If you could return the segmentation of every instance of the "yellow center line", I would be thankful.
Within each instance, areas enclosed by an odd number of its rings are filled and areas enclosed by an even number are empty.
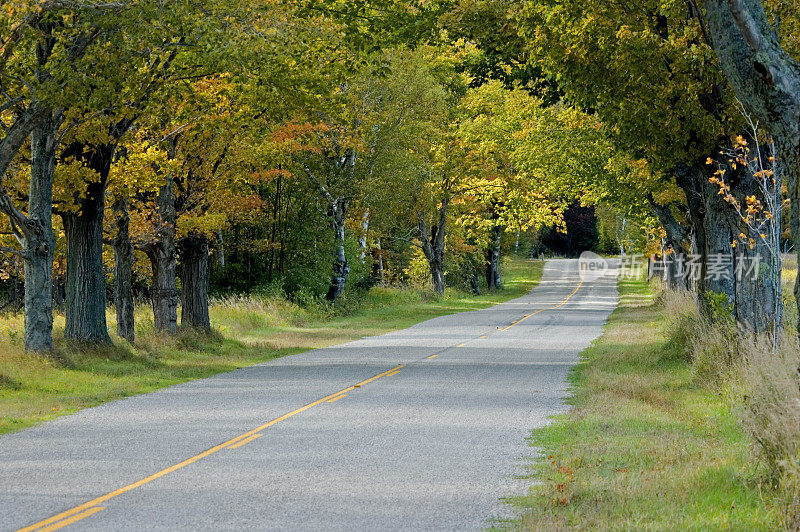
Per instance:
[[[333,403],[342,399],[348,396],[346,395],[348,394],[341,394],[328,400],[327,403]]]
[[[487,338],[487,337],[485,334],[484,336],[480,336],[479,339],[483,339]]]
[[[434,355],[430,355],[432,356],[427,357],[427,359],[433,359],[438,357],[440,355],[436,354]],[[459,347],[461,347],[460,345]]]
[[[225,448],[233,445],[263,430],[323,403],[331,399],[394,373],[405,366],[401,365],[301,407],[268,422],[258,427],[189,458],[179,463],[94,499],[29,526],[18,530],[17,532],[28,532],[36,530],[49,530],[44,527],[71,516],[81,519],[101,510],[102,508],[95,510],[95,506],[171,473],[209,456]],[[64,524],[58,523],[58,528],[71,524],[74,520]],[[85,511],[90,509],[94,510],[89,513]],[[83,511],[86,515],[81,514]]]
[[[463,344],[461,344],[457,346],[457,347],[461,348],[466,346],[467,344],[465,343]]]
[[[525,316],[518,321],[514,322],[509,326],[498,330],[502,331],[506,331],[518,325],[523,322],[529,318],[547,310],[555,310],[565,305],[579,291],[583,284],[583,280],[582,279],[572,293],[567,296],[561,303],[555,306],[539,310]]]
[[[253,435],[227,447],[229,450],[236,449],[262,436],[262,434],[255,434]]]
[[[106,508],[103,507],[93,507],[83,512],[58,522],[50,526],[44,528],[38,529],[42,532],[46,532],[53,531],[57,530],[81,520],[85,518],[95,514]]]

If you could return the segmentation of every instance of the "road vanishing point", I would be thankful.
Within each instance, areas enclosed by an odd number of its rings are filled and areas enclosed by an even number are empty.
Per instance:
[[[547,423],[548,417],[566,411],[567,373],[587,346],[598,337],[618,298],[614,266],[603,278],[581,282],[576,259],[547,261],[541,282],[529,295],[485,310],[440,317],[394,333],[309,352],[91,408],[0,438],[0,530],[417,530],[480,530],[514,516],[514,509],[502,498],[525,494],[532,480],[521,480],[536,451],[525,441],[531,430]]]

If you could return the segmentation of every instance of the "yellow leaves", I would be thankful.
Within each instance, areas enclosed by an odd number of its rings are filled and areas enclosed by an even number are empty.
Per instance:
[[[54,176],[54,200],[62,204],[62,210],[69,212],[78,212],[80,200],[85,198],[87,194],[87,183],[97,182],[100,177],[97,173],[86,167],[80,161],[70,158],[56,165]]]
[[[226,214],[220,213],[211,213],[199,214],[189,213],[178,218],[176,225],[176,235],[179,237],[185,236],[190,233],[203,234],[207,236],[211,236],[217,231],[225,227],[227,220]]]

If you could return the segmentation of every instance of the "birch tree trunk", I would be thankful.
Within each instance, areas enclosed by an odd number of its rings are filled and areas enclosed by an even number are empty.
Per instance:
[[[225,259],[225,252],[223,236],[222,230],[218,230],[216,233],[217,247],[217,265],[220,269],[224,269],[226,264]]]
[[[326,299],[330,301],[336,301],[343,293],[350,270],[350,267],[345,254],[345,222],[348,205],[348,201],[344,198],[337,198],[331,202],[329,215],[334,233],[334,252],[333,273]]]
[[[488,256],[486,276],[488,289],[502,290],[502,283],[500,273],[500,259],[503,228],[498,226],[494,226],[491,232],[491,245]]]
[[[360,256],[360,260],[364,263],[367,253],[367,243],[369,227],[370,217],[370,212],[368,207],[363,214],[361,228],[362,232],[361,236],[359,240],[359,244],[361,252]]]

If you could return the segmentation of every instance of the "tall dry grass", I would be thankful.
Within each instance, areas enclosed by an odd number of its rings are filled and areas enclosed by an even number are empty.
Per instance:
[[[751,438],[755,455],[765,463],[771,476],[770,480],[780,489],[785,498],[785,525],[792,530],[800,530],[800,377],[797,372],[800,361],[800,348],[796,334],[784,331],[778,349],[773,349],[772,342],[764,338],[740,341],[739,348],[743,355],[737,366],[742,392],[742,401],[740,407],[742,424]]]
[[[659,295],[669,322],[666,333],[672,348],[692,362],[694,375],[699,384],[709,386],[728,398],[752,444],[753,460],[763,463],[770,484],[785,498],[784,513],[784,525],[791,530],[800,530],[800,373],[800,345],[792,323],[782,330],[777,350],[770,337],[741,334],[730,321],[711,322],[699,313],[695,294],[664,291]]]

